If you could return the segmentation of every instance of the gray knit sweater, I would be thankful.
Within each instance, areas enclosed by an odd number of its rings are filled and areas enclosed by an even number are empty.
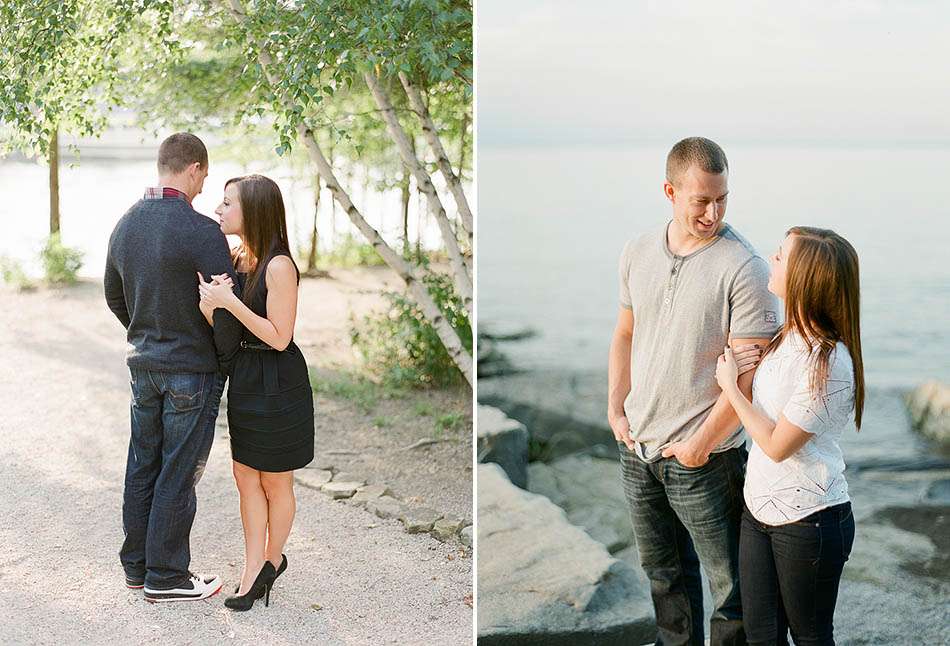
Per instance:
[[[167,197],[163,199],[143,199],[134,204],[118,222],[110,238],[104,278],[104,291],[109,308],[126,328],[129,345],[127,359],[128,367],[170,372],[229,372],[242,335],[242,326],[232,314],[221,308],[215,310],[213,330],[199,310],[197,271],[209,280],[212,274],[229,274],[238,285],[226,238],[216,222],[198,213],[183,199]]]

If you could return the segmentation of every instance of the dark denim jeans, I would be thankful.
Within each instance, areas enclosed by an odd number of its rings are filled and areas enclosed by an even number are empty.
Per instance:
[[[786,645],[789,628],[796,645],[833,645],[833,618],[843,566],[850,554],[855,534],[855,525],[850,503],[844,503],[817,512],[797,522],[779,526],[765,525],[756,520],[746,508],[743,515],[740,545],[740,575],[745,624],[749,645]]]
[[[620,443],[623,484],[630,509],[641,564],[650,581],[658,632],[656,645],[704,645],[703,601],[700,563],[707,574],[715,607],[709,628],[712,646],[729,646],[745,644],[739,588],[738,565],[739,530],[742,507],[742,494],[747,453],[743,447],[712,454],[705,465],[695,468],[685,467],[673,458],[665,458],[653,463],[646,463]]]
[[[131,577],[144,577],[148,588],[165,589],[178,586],[189,578],[190,551],[189,540],[196,509],[195,487],[203,472],[213,440],[215,422],[224,385],[224,377],[216,373],[176,373],[131,369],[131,432],[124,489],[123,520],[125,539],[120,552],[120,558],[126,574]]]

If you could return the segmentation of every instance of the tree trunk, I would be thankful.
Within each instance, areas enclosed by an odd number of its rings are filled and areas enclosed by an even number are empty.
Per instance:
[[[335,248],[338,239],[336,219],[336,201],[331,199],[330,205],[331,211],[331,233],[330,248]],[[328,157],[331,168],[334,163],[333,153],[334,153],[333,147],[331,146],[328,151]]]
[[[421,256],[422,252],[422,238],[427,226],[427,222],[424,222],[426,212],[421,206],[422,195],[417,186],[414,194],[416,201],[417,225],[416,252],[417,255]]]
[[[310,245],[310,251],[308,259],[307,273],[315,272],[318,249],[318,218],[320,199],[321,185],[319,172],[315,175],[314,188],[314,207],[313,224]]]
[[[466,134],[469,123],[468,111],[464,114],[460,136],[460,141],[459,162],[458,166],[459,170],[458,177],[459,175],[459,182],[464,175],[465,159],[465,148]]]
[[[463,189],[459,176],[455,174],[439,137],[437,129],[423,100],[421,93],[405,73],[399,71],[399,78],[414,111],[420,119],[424,135],[437,160],[437,164],[449,187],[457,204],[462,224],[468,235],[469,248],[472,249],[473,225],[473,216]],[[464,126],[462,139],[464,156]],[[461,164],[458,172],[462,172]]]
[[[408,170],[404,169],[403,179],[401,183],[401,197],[402,217],[403,239],[403,251],[404,255],[408,255],[410,242],[409,243],[408,223],[409,213],[410,185],[410,176]]]
[[[378,82],[378,78],[371,72],[365,72],[363,76],[376,101],[391,137],[396,143],[403,161],[416,179],[417,184],[426,196],[427,207],[439,226],[453,271],[455,286],[470,317],[473,309],[473,293],[472,280],[469,269],[459,247],[458,240],[431,179],[414,153],[404,130],[399,122],[394,109],[385,91]]]
[[[60,233],[60,201],[59,178],[59,155],[58,126],[53,131],[49,147],[49,153],[48,157],[49,165],[49,200],[50,234],[52,235]]]
[[[313,132],[304,122],[297,124],[297,130],[319,172],[334,198],[339,203],[352,222],[361,232],[385,261],[400,277],[427,319],[434,327],[447,352],[470,385],[474,386],[475,380],[472,356],[464,347],[457,333],[439,309],[417,272],[418,268],[408,263],[389,246],[376,230],[371,227],[351,200],[348,194],[340,185]],[[258,44],[258,58],[264,75],[273,90],[280,87],[272,72],[273,60],[269,53]],[[229,0],[229,6],[240,23],[246,20],[240,0]],[[277,94],[286,107],[291,110],[296,106],[285,94]]]

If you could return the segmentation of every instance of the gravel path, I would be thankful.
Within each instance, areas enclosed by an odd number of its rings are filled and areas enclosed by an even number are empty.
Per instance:
[[[472,611],[465,601],[472,591],[472,562],[455,544],[445,545],[425,535],[406,535],[396,521],[381,521],[365,511],[298,486],[298,515],[286,551],[291,565],[272,594],[272,606],[241,614],[225,610],[220,595],[205,601],[163,605],[146,603],[139,592],[126,590],[117,554],[122,537],[120,508],[128,432],[128,374],[124,364],[122,329],[102,303],[99,283],[88,282],[73,288],[24,294],[0,290],[0,388],[2,453],[0,460],[0,643],[83,644],[143,642],[157,637],[179,644],[203,644],[222,639],[273,644],[469,644],[472,636]],[[198,487],[198,512],[192,534],[193,570],[223,575],[226,589],[240,576],[242,541],[236,490],[231,477],[228,447],[219,427],[205,474]]]

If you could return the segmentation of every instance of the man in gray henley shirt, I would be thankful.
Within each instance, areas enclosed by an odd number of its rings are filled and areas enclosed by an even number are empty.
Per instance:
[[[716,360],[728,343],[735,350],[744,370],[738,384],[749,398],[757,357],[780,326],[780,304],[768,290],[768,266],[745,239],[723,222],[728,194],[728,164],[723,150],[711,140],[695,137],[678,142],[669,153],[664,191],[673,208],[673,219],[625,245],[620,260],[620,310],[610,352],[608,418],[621,452],[623,486],[630,507],[641,563],[650,580],[660,644],[704,644],[704,634],[700,560],[709,578],[714,607],[710,628],[711,645],[745,644],[738,581],[738,546],[746,452],[739,420],[715,381]]]

